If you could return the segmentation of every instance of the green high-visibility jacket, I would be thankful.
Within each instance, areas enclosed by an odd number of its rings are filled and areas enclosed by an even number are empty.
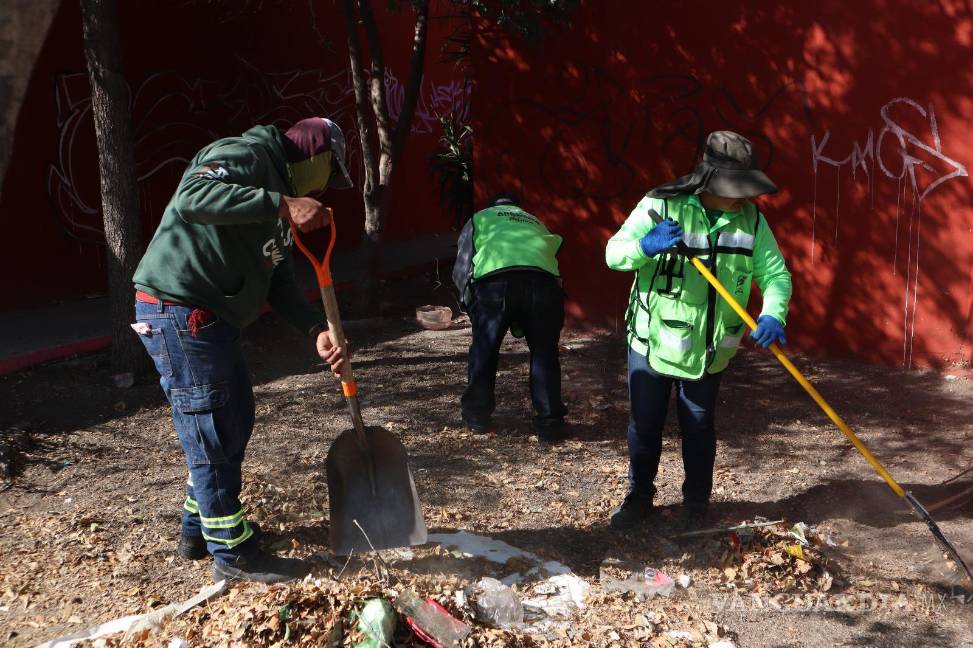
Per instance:
[[[515,205],[502,205],[478,211],[464,227],[459,237],[457,258],[453,272],[453,278],[464,304],[469,304],[469,287],[471,282],[499,272],[521,269],[536,270],[546,272],[556,277],[560,277],[557,254],[563,242],[563,237],[551,233],[539,219]]]
[[[736,353],[745,330],[744,322],[716,292],[686,258],[671,251],[649,258],[642,251],[639,240],[656,225],[648,213],[653,210],[678,222],[684,231],[683,241],[717,277],[743,307],[748,303],[752,281],[756,281],[763,297],[761,315],[770,315],[785,325],[792,288],[791,277],[769,225],[753,204],[748,202],[740,212],[724,213],[712,225],[697,195],[685,195],[664,199],[645,196],[606,246],[606,262],[611,269],[636,272],[627,313],[627,340],[632,349],[647,356],[651,367],[659,373],[679,378],[698,379],[705,373],[721,372]]]

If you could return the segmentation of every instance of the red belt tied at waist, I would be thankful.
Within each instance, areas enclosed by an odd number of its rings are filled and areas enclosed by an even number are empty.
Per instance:
[[[137,301],[157,305],[168,305],[179,306],[193,309],[187,319],[187,325],[192,336],[196,338],[199,328],[216,319],[214,314],[208,310],[177,302],[166,300],[160,300],[154,296],[138,289],[135,296]]]

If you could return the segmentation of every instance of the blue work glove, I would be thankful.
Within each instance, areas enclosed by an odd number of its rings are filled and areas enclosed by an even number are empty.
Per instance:
[[[674,220],[663,220],[638,241],[643,252],[648,257],[652,257],[671,248],[682,240],[683,231],[680,225]]]
[[[773,342],[778,342],[782,345],[786,345],[786,338],[784,334],[784,327],[775,317],[768,315],[761,315],[757,321],[757,329],[749,334],[756,343],[765,348],[769,347]]]

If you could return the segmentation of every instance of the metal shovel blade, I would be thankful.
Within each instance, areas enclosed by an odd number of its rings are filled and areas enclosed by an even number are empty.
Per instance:
[[[427,541],[427,532],[404,445],[392,434],[383,428],[370,426],[365,428],[368,448],[364,449],[358,440],[354,429],[343,431],[330,447],[326,462],[326,468],[329,492],[330,527],[330,543],[333,552],[338,555],[423,544]],[[370,478],[370,471],[374,476],[374,486]],[[374,471],[369,470],[369,461]]]

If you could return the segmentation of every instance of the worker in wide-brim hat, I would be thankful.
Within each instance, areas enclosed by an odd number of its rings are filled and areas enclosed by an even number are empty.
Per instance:
[[[746,330],[743,321],[676,247],[681,242],[710,269],[744,308],[755,280],[764,298],[757,328],[750,336],[761,346],[785,342],[784,329],[792,289],[791,278],[769,224],[751,198],[778,191],[776,186],[759,167],[751,141],[734,132],[719,131],[709,134],[702,159],[693,172],[652,190],[641,200],[606,246],[606,262],[611,269],[636,272],[627,313],[628,373],[630,412],[628,431],[629,463],[629,491],[622,504],[610,513],[610,526],[621,529],[632,527],[654,516],[655,480],[662,450],[662,433],[672,389],[676,387],[684,469],[682,523],[688,529],[707,523],[716,450],[715,411],[721,377],[737,350]],[[664,218],[658,224],[650,215],[651,210]]]

